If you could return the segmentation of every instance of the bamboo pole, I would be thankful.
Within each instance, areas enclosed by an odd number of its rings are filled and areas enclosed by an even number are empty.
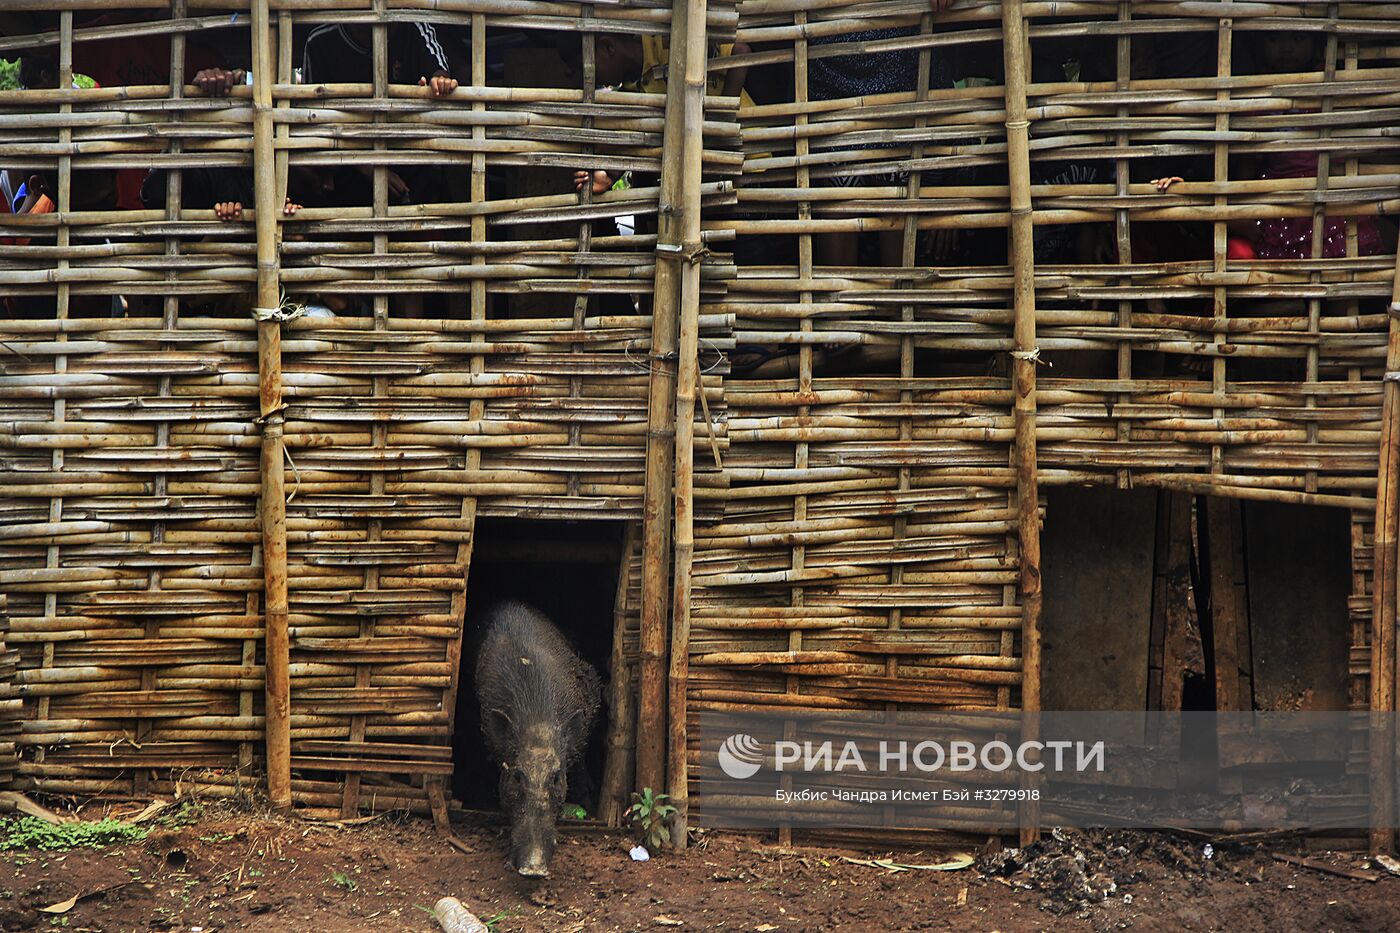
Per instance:
[[[1400,586],[1397,582],[1400,560],[1397,550],[1397,530],[1400,525],[1400,253],[1397,253],[1388,331],[1382,409],[1373,549],[1373,587],[1370,668],[1370,708],[1383,723],[1391,723],[1396,706],[1396,680],[1400,675],[1396,644]],[[1370,769],[1372,824],[1370,850],[1381,855],[1395,850],[1395,736],[1380,728],[1372,738]]]
[[[374,23],[371,27],[371,70],[373,98],[376,102],[384,100],[388,93],[388,26],[384,19],[387,9],[384,0],[373,0]],[[372,173],[371,211],[376,220],[386,215],[388,203],[387,167],[381,163],[374,166]],[[362,773],[351,771],[346,774],[340,813],[342,819],[351,818],[359,813]],[[386,330],[390,299],[386,292],[377,292],[372,299],[372,320],[375,332]],[[365,742],[367,719],[363,714],[350,717],[348,739],[352,743]],[[358,634],[361,638],[373,638],[377,619],[366,614],[359,619]],[[372,566],[365,569],[363,585],[366,590],[377,590],[380,585],[380,568]],[[370,433],[370,444],[380,451],[385,447],[386,433],[383,424],[373,424]],[[372,544],[382,539],[382,520],[373,517],[367,522],[366,537]],[[376,260],[387,253],[389,236],[381,232],[373,236],[372,247]],[[368,688],[371,682],[370,667],[356,664],[355,681],[357,687]],[[384,476],[377,472],[370,476],[369,489],[370,496],[382,496],[384,492]],[[386,381],[382,375],[371,378],[371,393],[377,400],[386,394]],[[377,261],[374,276],[379,282],[385,278],[383,269]],[[381,139],[375,139],[376,152],[383,152],[386,143]],[[435,823],[440,831],[445,821],[435,817]],[[376,113],[377,124],[383,118]]]
[[[73,15],[70,10],[60,14],[59,83],[64,88],[71,86],[73,71],[72,64],[73,42]],[[72,158],[60,158],[58,166],[57,204],[60,210],[72,209]],[[68,318],[71,305],[71,288],[60,284],[55,295],[55,320],[64,321]],[[60,495],[49,500],[49,522],[57,523],[61,520],[64,509],[64,497]],[[52,472],[61,476],[65,463],[64,450],[57,448],[50,453],[49,464]],[[52,668],[56,659],[56,647],[50,642],[43,646],[40,662],[44,669]],[[56,398],[53,403],[52,416],[55,423],[63,423],[67,417],[66,398]],[[46,567],[58,569],[61,551],[56,543],[46,548]],[[51,713],[51,698],[41,695],[36,705],[37,718],[47,720]],[[51,592],[44,595],[44,612],[46,616],[56,615],[58,606],[57,594]],[[70,246],[71,230],[61,227],[56,236],[57,249],[61,251]],[[58,355],[54,361],[54,376],[58,377],[69,369],[67,355]],[[71,130],[62,130],[58,136],[63,143],[71,141]],[[60,112],[65,115],[72,112],[71,102],[60,105]],[[36,759],[41,763],[47,754],[43,748],[36,750]],[[57,269],[65,270],[69,263],[60,259]]]
[[[1010,185],[1010,222],[1014,312],[1013,390],[1014,440],[1013,459],[1017,477],[1017,494],[1020,596],[1022,611],[1022,709],[1029,715],[1041,710],[1040,679],[1040,618],[1041,614],[1040,533],[1036,449],[1036,369],[1038,354],[1035,313],[1035,277],[1027,96],[1027,40],[1022,0],[1003,0],[1002,11],[1008,168]],[[1039,807],[1032,801],[1023,810],[1021,841],[1024,846],[1039,838]]]
[[[629,600],[633,576],[633,558],[638,532],[637,524],[630,522],[626,525],[619,563],[615,598],[609,671],[608,723],[604,767],[598,811],[599,819],[611,827],[620,825],[628,794],[635,739],[635,712],[632,670],[626,644]]]
[[[668,787],[672,805],[677,808],[672,821],[672,842],[679,848],[685,848],[688,839],[687,694],[689,675],[690,615],[694,545],[694,422],[696,414],[696,390],[700,383],[699,342],[700,275],[702,258],[700,184],[702,169],[702,131],[706,77],[706,0],[687,0],[685,57],[683,61],[683,107],[685,132],[681,156],[682,204],[680,219],[681,258],[667,262],[684,261],[681,273],[675,434],[674,546],[675,560],[670,658]],[[678,63],[672,56],[672,76]]]
[[[812,233],[812,202],[803,199],[796,205],[799,228],[797,247],[797,275],[805,284],[814,279],[814,239]],[[794,98],[799,107],[810,99],[809,64],[809,41],[803,36],[794,45]],[[800,188],[809,188],[812,182],[811,173],[804,160],[810,153],[810,140],[801,132],[810,122],[808,116],[799,114],[794,119],[794,128],[799,132],[795,142],[795,153],[798,159],[795,183]],[[813,348],[804,341],[799,347],[797,373],[797,394],[805,402],[813,392]],[[798,703],[805,687],[798,676],[790,674],[783,680],[784,702]],[[794,445],[790,462],[795,470],[809,469],[810,445],[803,440]],[[804,571],[807,547],[799,542],[792,547],[788,561],[795,577]],[[794,523],[806,520],[809,498],[799,490],[792,496],[792,512]],[[800,611],[805,605],[806,593],[803,586],[792,586],[788,599],[790,605]],[[783,822],[778,829],[777,842],[784,847],[792,844],[792,825]],[[797,651],[802,649],[803,633],[799,628],[787,633],[788,650]],[[815,297],[809,288],[802,288],[797,295],[800,308],[809,308]],[[813,332],[813,323],[805,313],[798,324],[800,334],[804,339]],[[794,10],[794,26],[805,28],[809,25],[809,17],[805,10]],[[810,405],[800,404],[795,408],[799,418],[810,417]],[[791,739],[794,729],[791,723],[784,725],[784,736]],[[784,775],[781,789],[791,790],[791,777]]]
[[[461,595],[453,594],[454,620],[447,656],[451,677],[443,700],[450,732],[455,729],[458,700],[461,689],[462,660],[468,594],[464,585]],[[466,540],[459,543],[456,552],[462,580],[467,580],[475,553],[476,523],[479,501],[476,495],[463,495],[458,521],[471,531]],[[473,14],[469,25],[471,56],[471,89],[483,88],[486,84],[486,22],[484,14]],[[487,310],[486,281],[475,277],[470,284],[467,298],[473,346],[484,345]],[[477,152],[472,155],[469,195],[473,203],[486,203],[487,197],[485,153]],[[453,479],[462,483],[472,482],[469,478],[481,468],[481,448],[472,448],[466,453],[465,468]],[[485,216],[477,215],[471,219],[470,234],[474,241],[483,242],[487,237]],[[471,420],[482,421],[485,413],[484,399],[472,397],[466,413]],[[473,354],[470,364],[471,379],[481,380],[485,369],[485,359],[481,353]],[[485,126],[473,125],[472,140],[485,140]],[[472,257],[472,266],[480,269],[486,262],[486,256],[479,253]],[[472,102],[472,113],[484,113],[484,103]],[[618,715],[615,708],[610,715]]]
[[[681,254],[684,183],[681,155],[685,133],[684,82],[672,80],[667,86],[654,291],[648,387],[648,422],[643,513],[643,560],[639,660],[639,690],[636,782],[639,789],[665,786],[667,718],[666,712],[667,636],[672,548],[672,497],[675,448],[675,414],[681,271],[675,259]],[[686,61],[688,5],[676,0],[673,6],[669,54],[672,61]]]
[[[291,807],[290,699],[287,544],[283,425],[281,323],[271,314],[280,307],[277,182],[275,170],[272,83],[274,79],[269,0],[255,0],[253,8],[254,132],[254,167],[256,215],[259,406],[262,424],[260,521],[262,532],[265,633],[265,733],[268,794],[274,808]]]

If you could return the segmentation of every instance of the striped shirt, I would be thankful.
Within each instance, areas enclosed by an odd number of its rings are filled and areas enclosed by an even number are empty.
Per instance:
[[[343,25],[327,24],[313,29],[306,42],[303,53],[302,80],[304,84],[367,84],[373,81],[372,52],[370,46],[357,41],[349,28]],[[389,84],[417,84],[420,78],[431,78],[437,74],[450,74],[451,70],[445,50],[434,27],[426,23],[392,24],[389,29]]]

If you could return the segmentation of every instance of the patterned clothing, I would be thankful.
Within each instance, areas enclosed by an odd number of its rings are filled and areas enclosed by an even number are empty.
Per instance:
[[[1067,263],[1083,258],[1076,255],[1079,229],[1077,225],[1062,224],[1042,225],[1034,226],[1034,253],[1037,262],[1052,263]],[[1037,164],[1033,169],[1036,184],[1061,186],[1097,184],[1104,175],[1111,181],[1115,174],[1110,167],[1101,172],[1101,165],[1091,162],[1069,164],[1066,168],[1064,163]],[[1061,168],[1058,173],[1050,175],[1052,168]]]
[[[917,89],[919,53],[913,50],[810,58],[808,66],[808,94],[810,100],[820,101],[913,91]],[[810,41],[812,47],[916,36],[920,31],[915,27],[895,27],[820,38]],[[817,183],[834,186],[897,185],[908,183],[907,172],[889,173],[829,176],[817,179]],[[930,50],[930,89],[951,88],[953,84],[946,60],[937,50]],[[857,147],[864,149],[897,148],[896,143],[868,143]]]
[[[916,90],[918,74],[918,51],[908,50],[879,53],[810,58],[808,69],[808,91],[810,100],[827,100]],[[916,27],[895,27],[820,38],[811,41],[811,46],[866,42],[919,35]],[[953,87],[945,58],[933,49],[930,55],[930,89]]]
[[[1295,260],[1312,258],[1312,217],[1290,217],[1256,222],[1254,245],[1257,258],[1265,260]],[[1262,178],[1316,178],[1320,161],[1316,152],[1281,153],[1270,158]],[[1322,256],[1329,259],[1345,257],[1347,253],[1346,222],[1340,218],[1324,218]],[[1368,256],[1380,254],[1384,248],[1378,224],[1374,217],[1357,217],[1356,222],[1359,255]]]

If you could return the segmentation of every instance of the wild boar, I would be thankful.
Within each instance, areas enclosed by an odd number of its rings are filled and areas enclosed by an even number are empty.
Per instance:
[[[511,823],[510,862],[523,877],[545,877],[555,848],[555,821],[567,792],[568,772],[581,758],[600,705],[601,691],[597,672],[574,652],[551,620],[530,606],[515,602],[497,605],[489,613],[475,671],[483,734],[489,758],[500,764],[499,784],[501,808]]]

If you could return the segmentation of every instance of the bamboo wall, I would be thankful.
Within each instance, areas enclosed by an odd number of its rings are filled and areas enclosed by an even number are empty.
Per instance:
[[[25,709],[21,787],[71,793],[152,793],[183,767],[231,793],[261,773],[267,572],[260,504],[269,425],[281,427],[285,483],[293,798],[314,807],[426,806],[444,772],[476,515],[656,521],[642,499],[649,464],[676,480],[677,589],[670,740],[685,756],[685,710],[746,707],[1008,709],[1035,702],[1038,484],[1095,483],[1333,505],[1353,513],[1353,705],[1392,708],[1396,443],[1387,430],[1400,345],[1388,312],[1396,275],[1392,215],[1400,197],[1394,125],[1400,84],[1394,10],[1380,3],[956,3],[750,1],[704,6],[713,78],[744,68],[752,106],[708,92],[696,174],[664,138],[666,95],[597,88],[594,36],[670,35],[667,4],[379,0],[268,3],[270,73],[213,100],[189,85],[183,45],[213,44],[231,64],[249,63],[260,5],[179,0],[101,35],[172,44],[173,84],[0,93],[0,166],[53,174],[59,214],[0,220],[0,235],[34,237],[0,254],[0,293],[25,302],[0,328],[0,439],[6,471],[0,587],[9,594]],[[659,457],[647,409],[679,362],[652,346],[657,323],[694,312],[704,404],[681,418],[679,468]],[[300,44],[314,25],[374,24],[379,79],[343,85],[296,84]],[[388,23],[431,22],[450,39],[459,88],[447,99],[388,80]],[[285,193],[310,205],[291,218],[221,221],[181,196],[196,169],[260,170],[274,211]],[[629,563],[624,680],[658,684],[641,663],[670,622],[652,558]],[[170,170],[162,210],[88,209],[80,195],[97,170],[154,165]],[[83,38],[90,2],[21,0],[0,53]],[[1318,232],[1302,260],[1234,259],[1229,238],[1289,217]],[[337,297],[351,310],[282,323],[277,352],[251,317],[255,286],[284,291],[290,306]],[[697,288],[653,299],[658,231],[699,263]],[[841,54],[899,61],[906,86],[830,87]],[[363,171],[365,203],[318,206],[298,188],[309,175]],[[437,168],[445,175],[435,199],[392,205],[390,173]],[[632,169],[633,189],[575,195],[573,169]],[[664,194],[667,175],[701,211],[701,242],[686,245],[668,225],[686,210]],[[644,746],[665,717],[654,704],[616,747]],[[1297,64],[1267,58],[1283,35],[1310,37]],[[554,33],[582,37],[576,63],[553,59]],[[1272,169],[1312,153],[1318,166],[1293,178]],[[1023,54],[1003,54],[1005,28],[1027,32]],[[597,222],[624,213],[640,218],[630,236]],[[742,364],[751,347],[775,360],[757,373]],[[269,360],[280,374],[281,395],[268,405]],[[128,297],[126,316],[109,316],[112,294]],[[1172,174],[1185,179],[1164,193],[1148,182]]]
[[[1036,226],[1103,238],[1112,255],[1036,262],[1040,482],[1145,485],[1351,507],[1363,524],[1373,510],[1393,250],[1358,256],[1357,225],[1396,206],[1396,148],[1385,129],[1399,84],[1384,37],[1397,28],[1389,10],[1377,4],[1026,4],[1033,64],[1029,100],[1032,177],[1055,178],[1078,164],[1098,177],[1032,184]],[[962,533],[985,549],[955,557],[1003,561],[920,583],[965,585],[954,603],[996,605],[1011,549],[994,545],[1010,473],[1005,448],[1013,440],[1005,356],[1012,347],[1011,269],[1000,233],[1009,215],[996,8],[961,4],[935,17],[911,15],[895,4],[800,11],[757,0],[740,5],[739,39],[794,45],[749,56],[795,76],[796,97],[740,112],[748,161],[734,225],[757,257],[787,250],[797,262],[743,264],[720,309],[736,314],[735,341],[803,348],[788,378],[728,384],[732,523],[711,529],[715,578],[696,577],[723,602],[740,587],[767,586],[767,598],[737,599],[750,605],[801,606],[831,573],[801,573],[842,553],[885,553],[851,574],[851,610],[866,604],[858,583],[895,584],[921,572],[921,535]],[[802,78],[816,55],[916,49],[925,82],[934,56],[958,76],[997,79],[989,88],[931,88],[840,100],[804,100]],[[1344,257],[1280,261],[1226,259],[1226,221],[1291,217],[1320,222],[1324,213],[1346,220]],[[859,268],[815,263],[812,231],[891,231],[912,263],[900,268],[874,268],[868,242]],[[1262,43],[1284,33],[1318,37],[1318,69],[1294,74],[1232,74],[1246,36]],[[1229,155],[1321,152],[1321,178],[1231,178]],[[1202,76],[1153,76],[1173,66],[1137,55],[1165,37],[1218,49]],[[897,364],[828,377],[808,347],[883,348]],[[727,575],[728,549],[763,551],[766,567],[787,572],[760,581]],[[902,628],[898,608],[935,610],[940,600],[925,591],[867,619],[890,631]],[[874,24],[908,27],[916,36],[832,45],[814,41],[867,30]],[[1134,264],[1135,250],[1159,256],[1190,235],[1206,247],[1201,256]],[[962,252],[934,260],[931,232],[962,234]],[[1164,194],[1145,182],[1169,168],[1190,178]],[[1048,79],[1072,57],[1092,82]],[[930,524],[940,512],[973,525]],[[914,168],[901,185],[875,183]],[[799,640],[803,626],[773,626]],[[919,172],[956,174],[928,183]]]
[[[1018,708],[1038,686],[1039,669],[1023,665],[1023,631],[1036,620],[1018,600],[1018,573],[1037,575],[1018,554],[1017,400],[1027,394],[1013,367],[1031,357],[1038,483],[1152,486],[1192,493],[1335,505],[1352,513],[1351,705],[1393,709],[1393,653],[1381,654],[1379,683],[1371,680],[1373,631],[1393,632],[1393,593],[1373,590],[1378,453],[1391,449],[1382,402],[1395,267],[1393,229],[1400,161],[1391,133],[1399,88],[1393,8],[1367,3],[1025,3],[1029,182],[1035,232],[1033,343],[1022,345],[1015,286],[1028,261],[1007,248],[1015,218],[1016,172],[1007,169],[1013,87],[1003,67],[999,5],[963,3],[931,15],[926,4],[798,4],[745,0],[737,34],[769,96],[739,114],[747,162],[733,217],[708,221],[737,229],[738,275],[718,309],[735,314],[735,344],[786,345],[793,353],[787,373],[726,382],[730,436],[725,521],[702,529],[695,564],[690,697],[694,708]],[[818,62],[839,52],[894,61],[903,49],[918,77],[901,88],[833,92],[811,80]],[[1260,236],[1250,222],[1297,217],[1308,234],[1327,217],[1341,227],[1298,260],[1245,260],[1228,255],[1231,235]],[[1262,48],[1284,36],[1309,36],[1316,60],[1285,66],[1263,61]],[[1264,177],[1275,162],[1318,153],[1308,177]],[[822,242],[862,233],[856,265]],[[1185,178],[1164,193],[1149,182],[1165,175]]]
[[[272,4],[277,198],[297,191],[298,172],[365,165],[369,202],[307,208],[280,223],[278,280],[289,305],[338,299],[352,304],[335,318],[306,316],[283,323],[280,351],[289,613],[293,789],[296,802],[326,808],[428,806],[428,787],[450,768],[449,739],[475,516],[633,521],[641,516],[663,94],[594,89],[593,75],[554,68],[574,85],[518,88],[488,85],[487,34],[554,55],[553,32],[666,35],[670,11],[660,6],[445,3],[428,14],[413,3],[322,5]],[[169,170],[173,190],[200,168],[253,166],[253,88],[210,100],[184,85],[0,93],[1,164],[58,178],[58,214],[0,218],[0,234],[34,238],[0,256],[0,292],[25,302],[3,325],[0,389],[7,496],[0,586],[11,595],[26,717],[20,787],[58,793],[155,793],[182,777],[231,794],[260,780],[264,718],[260,439],[258,325],[252,320],[256,212],[222,224],[208,205],[171,200],[166,210],[69,210],[97,169],[156,164]],[[316,24],[426,22],[448,37],[461,88],[441,101],[415,86],[296,84],[302,37]],[[99,28],[144,43],[188,34],[222,51],[229,65],[252,62],[249,8],[189,4],[186,20],[157,8],[153,20]],[[718,389],[730,322],[712,314],[702,320],[708,412],[696,429],[704,445],[726,446],[724,400]],[[706,205],[723,203],[739,161],[732,107],[705,124]],[[74,34],[74,64],[83,71],[84,3],[27,6],[52,12],[53,34],[0,40],[0,54]],[[390,207],[387,174],[430,163],[443,168],[437,201]],[[593,198],[573,193],[572,170],[596,165],[634,170],[635,187]],[[595,219],[633,214],[638,232],[595,231]],[[734,14],[717,5],[714,29],[732,33]],[[718,288],[727,266],[707,265],[704,288]],[[109,317],[110,295],[128,299],[128,315]]]

